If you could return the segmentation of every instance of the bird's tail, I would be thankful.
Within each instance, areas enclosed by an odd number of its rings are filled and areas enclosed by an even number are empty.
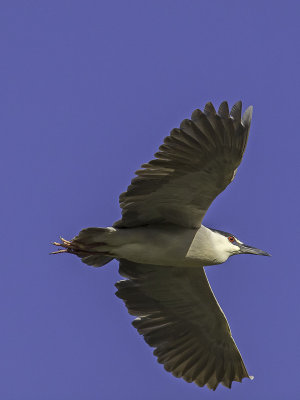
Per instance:
[[[109,251],[110,250],[108,245],[109,237],[116,230],[109,227],[107,228],[88,228],[81,230],[79,234],[70,241],[60,238],[61,242],[53,242],[54,245],[61,247],[61,249],[50,254],[67,253],[74,254],[81,258],[82,262],[90,266],[99,267],[103,266],[115,258],[111,255]]]

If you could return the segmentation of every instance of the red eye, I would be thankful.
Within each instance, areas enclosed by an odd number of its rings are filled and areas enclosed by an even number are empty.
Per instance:
[[[232,236],[229,236],[228,239],[230,242],[234,242],[235,240],[236,239]]]

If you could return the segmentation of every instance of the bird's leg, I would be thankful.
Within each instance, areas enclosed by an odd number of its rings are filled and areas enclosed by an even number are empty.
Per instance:
[[[49,253],[51,254],[55,254],[66,253],[74,254],[80,257],[83,257],[92,254],[102,253],[103,252],[99,251],[99,246],[102,246],[106,244],[104,243],[99,242],[95,243],[87,243],[81,240],[77,237],[73,239],[70,241],[60,237],[60,242],[52,242],[53,245],[60,247],[62,247],[63,248],[53,252]]]
[[[87,248],[86,249],[87,245],[82,243],[78,240],[75,238],[70,241],[60,237],[61,242],[52,242],[53,245],[63,248],[59,250],[52,252],[49,254],[54,254],[67,253],[74,254],[80,257],[86,256],[88,254],[94,253],[94,252]]]
[[[73,241],[69,241],[61,237],[60,238],[61,242],[52,242],[53,245],[64,248],[50,253],[51,254],[68,253],[77,254],[79,250],[79,248],[75,245],[74,245]]]

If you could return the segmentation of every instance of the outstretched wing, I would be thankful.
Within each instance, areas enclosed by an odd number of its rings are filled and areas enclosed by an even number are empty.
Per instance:
[[[206,385],[211,389],[215,390],[220,382],[229,389],[233,381],[241,382],[244,377],[250,378],[237,347],[232,337],[228,323],[224,314],[215,298],[205,274],[203,267],[195,268],[183,268],[158,266],[132,263],[126,260],[121,260],[119,272],[123,276],[130,279],[117,282],[117,296],[124,300],[130,314],[138,316],[132,323],[143,336],[145,340],[150,346],[155,347],[154,354],[167,371],[171,372],[175,377],[181,377],[188,382],[194,382],[200,386]]]
[[[122,219],[115,223],[115,227],[131,227],[155,223],[172,223],[187,227],[200,227],[203,218],[212,201],[222,192],[233,179],[237,168],[241,161],[246,146],[252,115],[252,107],[248,108],[241,119],[242,102],[237,102],[229,113],[227,102],[223,102],[220,106],[217,114],[212,104],[207,103],[203,112],[195,109],[190,120],[186,119],[181,123],[180,129],[173,129],[160,148],[155,159],[146,164],[142,165],[143,169],[136,171],[137,177],[133,179],[126,192],[120,194],[120,205],[122,209]]]

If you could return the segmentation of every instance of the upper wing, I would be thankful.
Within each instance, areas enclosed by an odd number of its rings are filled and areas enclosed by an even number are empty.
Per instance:
[[[186,119],[182,122],[179,129],[173,129],[156,154],[157,158],[142,166],[143,169],[136,171],[137,177],[133,179],[126,192],[120,194],[120,205],[122,209],[122,219],[115,223],[115,227],[130,227],[154,223],[168,222],[187,227],[199,227],[208,208],[217,195],[221,193],[233,179],[237,168],[241,161],[246,146],[252,115],[252,107],[248,108],[241,119],[242,102],[237,102],[229,113],[227,102],[223,102],[220,106],[217,114],[212,104],[207,102],[203,113],[199,110],[194,111],[190,120]]]
[[[200,386],[206,385],[211,389],[215,390],[220,382],[225,386],[230,388],[233,381],[240,381],[245,377],[250,378],[237,347],[231,335],[230,329],[225,316],[215,298],[205,274],[203,267],[195,268],[188,268],[166,267],[133,263],[126,260],[121,260],[119,272],[130,280],[121,280],[115,285],[118,289],[116,295],[124,300],[130,314],[138,316],[132,323],[143,336],[145,340],[150,346],[155,347],[154,354],[167,370],[177,377],[181,377],[188,382],[194,382]]]

